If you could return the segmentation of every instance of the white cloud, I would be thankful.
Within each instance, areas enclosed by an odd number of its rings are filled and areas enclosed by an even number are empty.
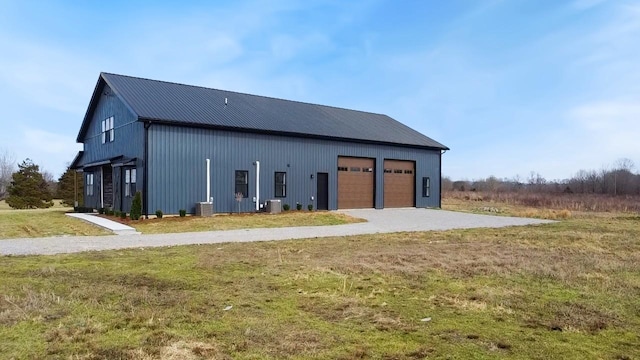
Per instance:
[[[638,146],[640,137],[640,103],[636,102],[609,101],[582,105],[573,109],[569,113],[569,117],[574,120],[578,130],[588,138],[588,146],[613,155],[611,161],[618,157],[640,157],[640,146]]]
[[[15,152],[19,162],[26,158],[30,158],[43,169],[51,171],[56,175],[60,174],[68,163],[70,163],[81,148],[81,144],[76,144],[73,136],[50,132],[41,129],[29,128],[23,127],[20,133],[10,145],[10,149]]]
[[[3,83],[21,95],[24,100],[47,108],[74,114],[81,115],[84,111],[88,97],[86,84],[92,82],[97,76],[91,64],[91,58],[77,56],[71,49],[63,50],[52,47],[40,42],[35,42],[22,38],[8,38],[0,35],[0,46],[3,50],[3,55],[0,59],[0,79]]]

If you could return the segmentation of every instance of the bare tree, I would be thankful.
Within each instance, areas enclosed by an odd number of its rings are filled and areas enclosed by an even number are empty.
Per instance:
[[[57,181],[52,173],[46,170],[44,170],[43,172],[42,170],[42,175],[48,187],[48,190],[53,194],[57,194],[57,185],[58,185]]]
[[[7,197],[7,191],[8,187],[11,183],[12,175],[16,170],[16,165],[15,156],[6,149],[0,149],[0,201]]]

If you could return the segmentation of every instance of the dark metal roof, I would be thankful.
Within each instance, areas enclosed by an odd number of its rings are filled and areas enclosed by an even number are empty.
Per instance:
[[[369,142],[397,144],[440,149],[449,148],[385,115],[247,94],[106,73],[101,73],[101,77],[111,88],[140,119],[194,126],[234,129],[248,131],[289,134],[312,137],[345,139]]]

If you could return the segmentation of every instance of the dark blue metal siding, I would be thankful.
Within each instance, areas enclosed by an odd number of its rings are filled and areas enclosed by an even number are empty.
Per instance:
[[[329,173],[329,209],[337,209],[337,156],[367,157],[376,159],[376,208],[383,208],[383,159],[411,160],[416,162],[416,207],[439,207],[439,150],[416,149],[325,140],[279,136],[171,126],[154,124],[149,130],[149,209],[152,214],[157,208],[168,214],[175,214],[182,208],[193,214],[195,202],[206,201],[206,158],[211,159],[211,195],[214,199],[214,211],[219,212],[237,212],[237,204],[234,197],[234,170],[247,170],[249,174],[249,197],[241,202],[240,211],[251,211],[256,207],[252,200],[256,195],[256,160],[260,161],[260,202],[275,198],[274,172],[287,172],[287,197],[280,200],[294,208],[300,202],[305,209],[308,204],[313,204],[315,209],[316,175],[319,171]],[[431,178],[431,198],[422,198],[421,179],[424,175]]]
[[[101,160],[111,158],[122,155],[133,158],[133,157],[142,158],[143,152],[143,124],[137,121],[137,116],[131,113],[118,97],[108,90],[106,85],[105,90],[101,94],[86,133],[82,141],[84,145],[84,155],[80,166]],[[115,141],[102,144],[101,134],[102,134],[101,126],[102,120],[114,115]],[[111,95],[105,95],[106,92]]]
[[[122,156],[128,158],[137,158],[137,178],[138,188],[142,189],[143,179],[144,126],[109,88],[105,86],[99,97],[95,110],[82,140],[84,153],[81,162],[77,165],[81,167],[96,162]],[[100,202],[100,183],[101,173],[99,168],[85,169],[85,172],[93,172],[95,177],[94,196],[86,196],[85,188],[85,205],[96,207]],[[101,126],[102,120],[114,116],[114,142],[102,143],[102,131]],[[120,205],[122,186],[121,182],[122,176],[118,169],[113,170],[113,183],[116,200],[116,205]]]

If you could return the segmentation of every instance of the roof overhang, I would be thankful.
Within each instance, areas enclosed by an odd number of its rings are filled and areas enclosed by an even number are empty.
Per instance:
[[[403,147],[428,150],[450,150],[449,148],[441,144],[438,147],[415,144],[408,144],[375,140],[358,139],[343,137],[339,137],[301,133],[256,129],[224,126],[204,124],[194,123],[188,123],[180,121],[161,119],[144,118],[140,117],[138,121],[148,122],[153,124],[168,125],[181,127],[198,128],[248,133],[293,137],[326,140],[367,144],[382,145],[398,147]]]
[[[72,162],[71,163],[69,167],[70,169],[77,170],[81,168],[79,165],[84,155],[84,151],[79,151]]]
[[[131,159],[132,158],[126,158],[122,155],[114,157],[98,160],[93,162],[81,165],[75,163],[75,169],[82,169],[82,170],[99,167],[104,165],[119,166],[128,165],[132,160],[135,164],[135,158]]]

